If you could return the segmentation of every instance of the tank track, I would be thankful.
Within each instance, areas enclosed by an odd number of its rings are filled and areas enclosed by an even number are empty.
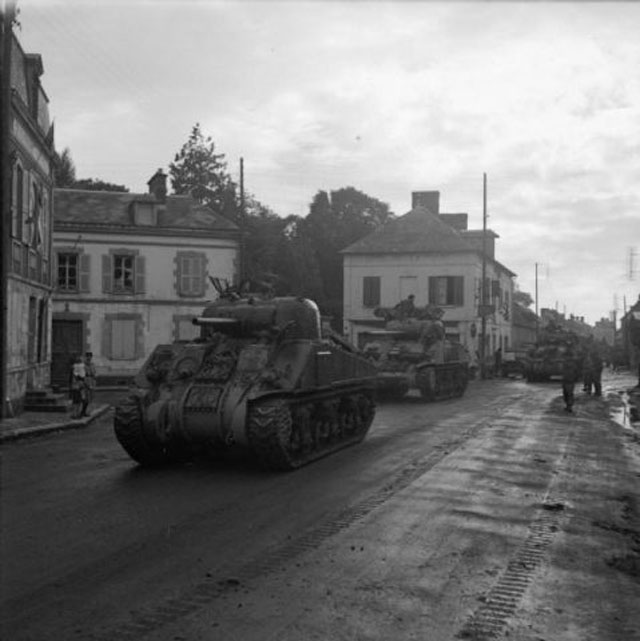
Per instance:
[[[326,395],[313,395],[305,397],[259,399],[251,403],[247,420],[247,436],[253,452],[264,466],[273,470],[288,470],[295,469],[338,450],[357,443],[363,440],[373,421],[375,410],[372,390],[350,390],[338,396],[334,392]]]
[[[120,444],[133,460],[144,466],[157,466],[173,461],[173,457],[161,446],[150,444],[144,436],[142,403],[139,397],[130,395],[116,407],[114,417],[114,430],[116,437]]]
[[[464,394],[468,381],[468,377],[465,371],[459,366],[445,366],[435,367],[435,374],[436,382],[435,389],[431,389],[429,385],[427,376],[422,377],[418,374],[417,382],[422,398],[427,401],[436,401],[460,397]]]

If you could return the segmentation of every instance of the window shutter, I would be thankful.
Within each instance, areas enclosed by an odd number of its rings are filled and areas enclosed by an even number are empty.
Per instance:
[[[363,307],[377,307],[380,303],[380,276],[365,276],[363,279]]]
[[[146,278],[145,269],[146,265],[146,261],[144,256],[135,256],[135,293],[144,293],[145,291]]]
[[[113,321],[110,319],[105,319],[103,324],[102,341],[102,355],[109,359],[112,359],[112,339]]]
[[[437,304],[437,277],[429,277],[429,286],[428,299],[430,304]]]
[[[184,268],[183,270],[184,257],[179,251],[175,259],[176,267],[176,292],[179,296],[183,294],[183,276]]]
[[[368,308],[370,297],[370,281],[369,277],[363,277],[363,306]]]
[[[197,283],[195,294],[200,297],[204,296],[205,292],[205,258],[203,254],[198,254],[196,258],[196,267]]]
[[[90,292],[90,254],[79,254],[79,292]]]
[[[464,303],[463,288],[463,276],[457,276],[452,278],[453,282],[453,304],[461,307]]]
[[[135,358],[138,359],[144,357],[144,331],[143,322],[142,318],[136,318],[135,323]]]
[[[110,255],[102,255],[102,286],[103,292],[107,293],[111,293],[113,290],[113,257]]]

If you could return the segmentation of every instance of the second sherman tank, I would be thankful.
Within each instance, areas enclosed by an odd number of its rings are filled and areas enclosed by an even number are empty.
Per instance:
[[[362,333],[365,340],[364,351],[375,363],[377,370],[377,392],[383,398],[402,398],[412,389],[417,389],[424,400],[433,401],[462,396],[468,384],[468,361],[466,352],[460,344],[447,341],[441,320],[442,310],[434,305],[412,309],[411,315],[404,314],[400,305],[393,309],[377,308],[374,313],[385,320],[385,329],[372,330]]]
[[[346,342],[322,337],[319,310],[309,299],[290,297],[263,297],[224,290],[218,300],[208,305],[194,322],[200,326],[201,336],[192,342],[180,342],[157,346],[135,378],[133,392],[116,408],[114,422],[117,439],[130,456],[142,465],[153,465],[218,453],[230,447],[249,448],[267,468],[282,470],[295,468],[363,440],[374,418],[375,367]]]

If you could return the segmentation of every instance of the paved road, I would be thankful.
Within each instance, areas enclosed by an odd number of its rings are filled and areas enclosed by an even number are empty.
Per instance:
[[[108,416],[81,432],[66,432],[4,446],[2,480],[3,638],[12,641],[58,639],[256,640],[269,639],[483,639],[508,634],[511,640],[607,640],[640,638],[637,608],[640,543],[637,502],[639,473],[637,433],[609,420],[605,402],[581,396],[575,417],[563,414],[557,386],[504,380],[475,382],[462,400],[425,405],[414,399],[381,407],[366,442],[290,474],[265,473],[243,454],[219,462],[152,471],[137,468],[114,441]]]

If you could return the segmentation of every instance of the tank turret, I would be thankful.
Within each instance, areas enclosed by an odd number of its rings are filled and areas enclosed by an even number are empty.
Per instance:
[[[218,453],[230,447],[249,448],[265,466],[274,469],[292,469],[362,440],[374,419],[375,367],[346,342],[322,336],[319,310],[309,299],[290,297],[265,297],[227,292],[204,309],[193,322],[200,327],[200,336],[197,340],[157,346],[136,376],[132,393],[115,411],[114,424],[117,439],[132,458],[145,466]]]

